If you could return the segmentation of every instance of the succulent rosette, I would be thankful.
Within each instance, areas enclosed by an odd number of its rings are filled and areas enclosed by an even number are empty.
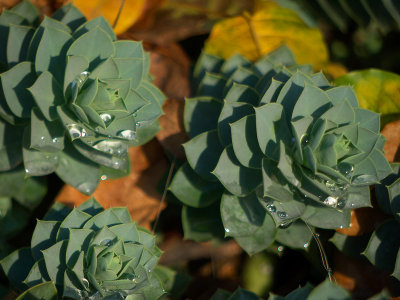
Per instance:
[[[93,198],[88,200],[76,208],[70,209],[60,204],[55,204],[43,220],[38,220],[32,238],[30,248],[23,248],[14,252],[2,260],[0,264],[12,284],[21,291],[38,288],[45,283],[50,281],[54,282],[60,297],[72,299],[157,299],[165,293],[163,286],[155,271],[161,252],[155,244],[155,237],[132,221],[128,209],[120,207],[105,209]]]
[[[246,251],[253,252],[265,249],[274,239],[292,246],[304,246],[310,236],[304,222],[320,228],[335,228],[349,226],[350,209],[370,205],[369,185],[377,183],[392,171],[383,153],[385,139],[380,133],[380,114],[360,108],[352,87],[332,87],[322,73],[309,74],[298,68],[284,68],[281,64],[294,65],[294,60],[285,46],[253,64],[239,55],[225,60],[204,53],[196,66],[194,76],[197,89],[196,97],[187,100],[185,106],[185,127],[192,139],[184,145],[188,162],[176,174],[171,186],[172,192],[186,205],[183,210],[184,231],[196,239],[209,239],[205,223],[217,229],[217,220],[222,220],[226,235],[234,237]],[[211,214],[215,214],[212,221],[204,222]],[[281,231],[293,222],[296,226]],[[189,221],[197,218],[197,222]]]
[[[38,10],[28,1],[24,1],[10,10],[4,10],[0,17],[0,35],[2,42],[0,47],[1,80],[0,103],[0,129],[5,138],[0,145],[0,171],[10,170],[23,162],[27,175],[40,176],[55,172],[62,180],[87,194],[91,194],[97,186],[99,179],[115,178],[129,173],[128,147],[141,144],[152,138],[159,129],[158,118],[162,113],[163,94],[153,85],[149,70],[149,56],[144,51],[140,42],[130,41],[117,41],[114,33],[108,22],[102,17],[87,21],[81,13],[71,4],[62,7],[50,18],[46,16],[40,24]]]

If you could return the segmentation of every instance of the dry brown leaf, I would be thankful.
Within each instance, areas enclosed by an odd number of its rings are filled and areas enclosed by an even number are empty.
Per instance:
[[[1,13],[3,9],[7,9],[13,6],[14,6],[20,2],[22,0],[1,0],[0,3],[0,13]]]
[[[39,10],[41,14],[50,15],[55,11],[56,1],[57,0],[30,0]],[[17,4],[22,1],[20,0],[0,0],[0,13],[1,13],[3,9],[7,9]]]
[[[382,211],[376,208],[366,207],[362,208],[351,210],[350,228],[337,229],[336,231],[342,234],[349,236],[359,236],[368,233],[370,233],[375,230],[378,225],[384,221],[387,217]]]
[[[383,129],[381,133],[385,136],[386,139],[386,143],[384,148],[385,156],[388,160],[390,162],[400,162],[400,153],[399,149],[400,145],[400,121],[396,121],[394,122],[388,123]]]
[[[165,239],[160,248],[165,252],[161,258],[160,263],[164,265],[175,265],[188,262],[188,261],[206,258],[222,259],[226,258],[226,260],[239,255],[244,252],[237,243],[233,240],[228,241],[218,246],[215,246],[208,242],[196,242],[189,240],[182,240],[181,236],[173,238]]]
[[[169,99],[164,103],[163,110],[165,114],[161,116],[159,120],[162,130],[157,134],[157,138],[164,148],[174,157],[181,159],[185,159],[185,154],[182,145],[184,143],[189,139],[184,129],[183,121],[183,117],[184,101],[175,99]]]
[[[129,29],[128,31],[135,34],[136,39],[148,41],[160,45],[166,45],[173,41],[179,41],[196,35],[205,34],[211,30],[212,26],[216,20],[240,14],[244,11],[252,12],[254,5],[254,0],[193,0],[189,1],[185,0],[165,0],[162,6],[157,10],[155,14],[147,18],[147,23],[139,22]]]
[[[189,81],[190,71],[190,61],[183,49],[177,43],[171,43],[165,46],[158,46],[145,44],[145,49],[150,51],[150,57],[151,63],[150,68],[150,72],[154,77],[154,84],[158,86],[165,94],[169,98],[182,99],[190,95],[190,85]]]
[[[151,222],[155,219],[160,208],[164,209],[165,203],[160,204],[161,196],[156,189],[158,183],[160,179],[168,169],[168,162],[164,156],[162,149],[156,140],[153,140],[146,145],[139,147],[130,148],[131,172],[129,176],[123,178],[112,180],[101,181],[98,187],[92,196],[96,198],[105,208],[119,206],[127,206],[133,219],[141,226],[151,230]],[[78,206],[90,197],[85,195],[68,185],[65,185],[56,198],[56,201],[72,206]]]
[[[338,284],[350,291],[355,299],[366,299],[377,293],[381,292],[383,288],[388,287],[390,288],[391,281],[389,276],[389,272],[382,271],[377,269],[369,263],[361,260],[352,259],[339,251],[335,250],[334,259],[334,269],[333,276]]]

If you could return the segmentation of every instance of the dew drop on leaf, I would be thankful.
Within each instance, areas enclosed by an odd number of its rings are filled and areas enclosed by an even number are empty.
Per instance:
[[[105,239],[101,241],[100,244],[100,245],[104,246],[108,246],[111,245],[111,240],[109,239]]]
[[[267,206],[267,210],[272,213],[276,212],[276,208],[275,205],[271,204],[268,204]]]
[[[343,174],[347,179],[350,179],[352,176],[354,168],[353,165],[352,165],[348,163],[340,163],[338,166],[338,168],[339,172]]]
[[[132,130],[128,129],[121,131],[117,134],[117,135],[122,138],[129,140],[135,140],[136,138],[136,132]]]
[[[72,140],[79,139],[77,138],[85,137],[86,135],[86,130],[79,126],[80,125],[74,124],[72,124],[67,126],[69,134],[70,134]]]
[[[85,278],[83,278],[81,279],[83,284],[84,284],[85,288],[87,288],[88,290],[89,286],[89,281]]]
[[[286,212],[280,211],[278,211],[277,214],[281,219],[283,219],[287,218],[287,216]]]
[[[338,198],[330,196],[329,196],[324,200],[324,204],[331,207],[336,208],[338,204]]]
[[[289,222],[285,222],[279,225],[279,228],[284,229],[288,228],[292,223],[291,221],[287,221]]]
[[[106,126],[107,126],[111,123],[112,119],[112,116],[110,114],[106,113],[102,113],[101,115],[100,113],[100,118],[102,119]]]

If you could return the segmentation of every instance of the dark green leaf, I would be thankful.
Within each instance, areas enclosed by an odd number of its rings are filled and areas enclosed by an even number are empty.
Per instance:
[[[207,180],[214,181],[216,180],[215,176],[211,173],[217,165],[219,157],[219,154],[223,151],[223,147],[220,142],[218,136],[217,130],[212,130],[198,135],[194,138],[188,142],[183,145],[186,153],[187,159],[190,165],[194,170],[194,171]]]
[[[396,258],[399,251],[400,245],[400,238],[399,223],[395,220],[387,220],[377,228],[372,235],[366,248],[363,253],[371,263],[377,266],[378,268],[390,271],[393,271],[395,264]]]
[[[285,228],[278,228],[277,233],[276,239],[278,242],[295,249],[304,249],[308,247],[311,239],[312,239],[312,233],[304,222],[300,220],[293,222],[289,227]]]
[[[222,225],[220,216],[219,203],[217,203],[205,208],[193,208],[186,206],[183,207],[182,212],[182,223],[184,234],[185,239],[189,239],[200,242],[201,241],[206,241],[210,240],[214,238],[219,238],[223,237],[224,230]]]
[[[53,282],[51,281],[49,282],[45,282],[37,285],[27,290],[18,297],[17,300],[27,300],[40,299],[53,300],[57,300],[57,290]]]
[[[174,177],[168,189],[182,202],[186,205],[193,207],[204,207],[208,206],[221,198],[223,190],[223,188],[219,182],[213,182],[205,180],[196,173],[193,170],[186,162],[177,172]]]
[[[185,99],[184,117],[184,121],[185,131],[193,138],[199,134],[216,128],[218,123],[218,119],[222,108],[222,104],[218,101],[213,98],[209,97],[198,97],[194,98],[189,98]]]
[[[221,214],[222,220],[225,230],[225,235],[235,237],[248,236],[255,232],[263,223],[266,216],[266,212],[259,202],[254,192],[246,197],[239,197],[226,193],[222,196],[221,209]]]
[[[31,95],[27,89],[32,86],[36,79],[36,75],[33,68],[33,64],[25,61],[18,64],[9,70],[1,74],[1,80],[5,99],[10,109],[14,115],[20,118],[30,118],[31,110],[34,106],[35,102]]]
[[[250,194],[262,181],[262,175],[260,170],[247,168],[241,165],[236,158],[232,146],[227,146],[224,150],[219,158],[218,163],[212,173],[218,178],[228,191],[238,196],[244,196]]]
[[[23,282],[34,263],[34,259],[32,257],[30,248],[22,248],[13,252],[5,258],[0,261],[0,264],[4,272],[12,284],[13,285],[20,290],[25,290],[26,286]]]

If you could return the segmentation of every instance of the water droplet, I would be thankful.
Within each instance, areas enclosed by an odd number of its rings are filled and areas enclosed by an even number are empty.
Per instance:
[[[31,171],[27,168],[25,168],[26,175],[27,174],[31,173],[29,172]]]
[[[304,134],[301,138],[300,140],[301,144],[303,147],[309,143],[308,135],[306,134]]]
[[[74,102],[79,92],[83,86],[87,79],[90,74],[90,72],[86,71],[84,71],[75,77],[76,78],[72,81],[71,86],[72,95],[72,99]]]
[[[230,231],[230,229],[229,228],[225,228],[225,232],[229,233]]]
[[[329,193],[332,197],[340,198],[345,196],[347,192],[348,185],[340,184],[330,181],[325,181],[325,185]]]
[[[130,140],[135,140],[136,138],[136,132],[132,130],[127,129],[122,131],[121,131],[116,135],[118,136],[125,139]]]
[[[100,244],[100,245],[105,246],[110,246],[112,242],[111,239],[105,239],[101,241]]]
[[[324,204],[331,207],[336,208],[338,204],[338,198],[330,196],[329,196],[324,200]]]
[[[88,290],[89,286],[89,282],[86,278],[82,278],[82,281],[86,289],[87,288]]]
[[[279,225],[279,228],[284,229],[288,228],[293,222],[291,221],[287,221],[289,222],[285,222]]]
[[[107,126],[111,123],[112,119],[112,116],[110,114],[106,113],[102,113],[101,115],[100,113],[100,118],[102,119],[106,126]]]
[[[340,209],[344,208],[346,204],[346,203],[343,199],[339,199],[337,203],[337,208]],[[353,206],[355,205],[353,204],[352,204]]]
[[[348,179],[350,179],[352,176],[354,168],[353,165],[352,165],[348,163],[340,163],[338,166],[338,168],[339,172],[343,174]]]
[[[84,182],[82,183],[75,188],[77,189],[82,192],[82,193],[89,194],[94,190],[94,187],[92,187],[92,184],[87,182]]]
[[[305,243],[303,246],[304,248],[308,248],[310,244],[309,242]]]
[[[45,139],[45,137],[43,136],[39,139],[42,141],[46,140]]]
[[[107,175],[103,174],[102,176],[101,174],[101,180],[106,180],[107,179]]]
[[[287,216],[286,212],[280,211],[276,213],[278,214],[277,215],[282,219],[288,218],[287,217]]]
[[[271,204],[267,205],[267,210],[272,213],[276,212],[276,209],[275,205]]]
[[[369,185],[373,183],[379,182],[376,176],[370,175],[360,175],[353,178],[352,183],[356,184]]]
[[[80,126],[75,124],[70,124],[72,125],[68,125],[67,127],[72,140],[79,139],[77,138],[85,137],[87,134],[85,129]]]
[[[121,156],[125,156],[127,154],[128,150],[128,149],[127,145],[123,142],[119,140],[104,140],[95,144],[93,147],[98,150],[109,153],[113,155]]]
[[[284,246],[280,245],[282,246],[278,246],[278,249],[277,247],[278,252],[283,252],[284,250]]]

